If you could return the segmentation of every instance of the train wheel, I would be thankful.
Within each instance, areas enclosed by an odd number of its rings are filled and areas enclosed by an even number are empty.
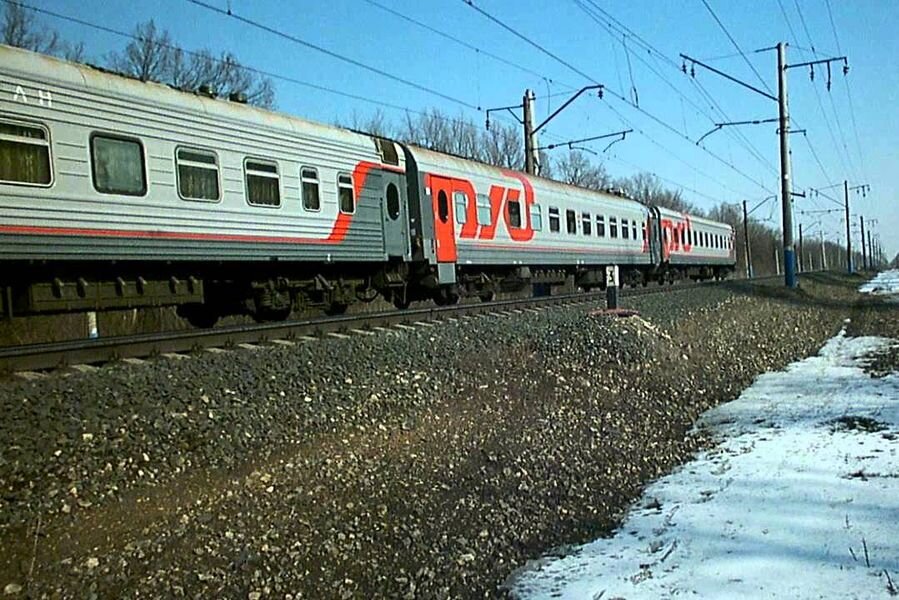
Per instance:
[[[346,311],[348,307],[348,304],[339,302],[333,302],[325,308],[325,314],[329,316],[336,316],[343,315]]]
[[[219,318],[219,315],[208,307],[202,304],[197,303],[183,305],[178,307],[177,314],[186,320],[193,326],[198,328],[207,329],[213,327]]]
[[[434,302],[439,306],[453,305],[458,303],[460,299],[460,296],[453,287],[444,287],[434,291],[433,298]]]
[[[407,309],[410,305],[410,300],[404,296],[402,298],[398,295],[394,295],[392,301],[394,306],[398,309],[403,310]]]
[[[483,302],[491,302],[495,300],[496,296],[495,291],[486,291],[479,294],[479,299]]]

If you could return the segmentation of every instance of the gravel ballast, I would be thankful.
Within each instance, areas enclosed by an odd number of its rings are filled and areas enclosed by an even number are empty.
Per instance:
[[[9,597],[402,597],[495,597],[503,580],[529,558],[609,532],[646,483],[687,460],[704,441],[686,433],[702,410],[736,397],[758,374],[812,354],[852,316],[850,328],[899,337],[899,318],[870,299],[858,300],[859,277],[818,275],[804,279],[800,291],[740,283],[627,299],[641,316],[621,320],[589,314],[596,306],[578,306],[510,316],[482,317],[339,339],[102,367],[99,371],[0,381],[0,435],[0,586]]]

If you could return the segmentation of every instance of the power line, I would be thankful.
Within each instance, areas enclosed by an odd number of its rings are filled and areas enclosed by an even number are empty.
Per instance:
[[[847,172],[851,170],[857,179],[858,173],[852,160],[845,142],[845,136],[843,132],[839,114],[833,100],[832,94],[829,94],[830,103],[833,110],[835,123],[836,122],[845,156],[845,160],[839,153],[840,144],[837,140],[826,113],[817,87],[815,85],[814,89],[817,101],[827,126],[833,143],[836,149],[844,168]],[[814,43],[811,36],[798,0],[794,1],[799,18],[807,39],[811,47],[812,52],[816,52]]]
[[[473,0],[460,0],[465,4],[471,7],[492,22],[548,56],[552,58],[572,71],[590,81],[595,80],[584,72],[519,32],[484,10],[474,4]]]
[[[835,147],[839,148],[838,144],[828,117],[820,97],[817,87],[813,84],[813,89],[815,93],[817,102],[832,142]],[[815,160],[826,180],[830,183],[830,177],[813,146],[807,134],[805,134],[804,138]],[[792,25],[782,1],[778,0],[778,4],[780,8],[783,18],[789,30],[794,43],[798,44],[798,37]],[[849,171],[846,163],[842,156],[837,152],[838,157],[843,166],[844,171]],[[812,47],[810,51],[813,54],[818,54],[810,37],[809,42]],[[801,127],[797,119],[790,117],[797,126]]]
[[[664,146],[627,118],[610,104],[606,103],[609,109],[625,124],[643,136],[651,143],[664,152],[668,154],[683,165],[723,188],[739,195],[740,193],[718,179],[712,176],[685,160],[675,152]]]
[[[454,123],[468,124],[470,121],[437,115],[408,107],[354,94],[273,72],[242,64],[240,68],[258,75],[343,97],[410,114],[435,117],[442,121]],[[46,9],[35,7],[18,0],[1,0],[8,4],[15,4],[33,12],[134,41],[143,42],[144,38],[130,33]],[[174,50],[179,50],[190,56],[211,60],[219,65],[226,62],[207,54],[188,50],[172,44],[157,42],[159,46]]]
[[[703,3],[716,22],[731,42],[734,47],[738,51],[764,88],[771,94],[774,95],[773,91],[767,83],[762,77],[754,65],[753,65],[737,42],[706,0],[702,0]]]
[[[677,72],[681,70],[678,65],[641,36],[622,23],[593,0],[586,0],[596,12],[606,18],[603,24],[614,38],[610,28],[615,27],[620,31],[628,34],[639,42],[646,51],[648,55],[665,64]],[[769,159],[765,158],[741,131],[729,130],[727,135],[745,147],[753,157],[775,174],[780,173]],[[732,120],[710,93],[695,79],[690,79],[691,83],[697,91],[709,104],[712,110],[716,110],[727,120]],[[694,102],[659,73],[637,54],[635,56],[671,87],[712,123],[716,120],[706,113]],[[599,19],[598,14],[591,14],[594,20]],[[580,5],[580,0],[573,1]]]
[[[659,179],[674,186],[710,200],[714,202],[719,202],[721,198],[716,198],[677,181],[657,174],[647,170],[640,166],[623,159],[616,154],[609,157],[610,159],[621,163],[638,171],[646,172]]]
[[[489,20],[563,65],[567,68],[591,82],[598,83],[594,78],[553,53],[489,13],[474,4],[473,0],[460,0],[465,4],[473,8]],[[620,93],[604,84],[604,92],[613,96],[644,115],[675,135],[693,144],[691,140],[672,126],[658,117],[638,106],[634,106]],[[706,148],[699,146],[701,150],[743,177],[766,191],[771,191],[766,186],[731,163]]]
[[[551,83],[556,83],[551,79],[540,73],[520,64],[475,46],[466,41],[420,21],[401,12],[393,9],[375,0],[362,0],[394,16],[462,46],[468,49],[526,73],[548,81]]]
[[[701,107],[678,88],[667,78],[636,52],[634,56],[678,95],[685,100],[700,113],[714,123],[715,119],[707,113]],[[754,158],[776,175],[778,171],[771,162],[762,155],[742,134],[734,135],[729,131],[730,137],[743,145]],[[613,26],[612,21],[604,20],[589,7],[585,6],[581,0],[573,0],[577,6],[599,25],[605,29],[613,40],[618,41],[612,30]],[[619,32],[625,35],[629,34],[639,42],[651,57],[666,59],[664,55],[646,42],[629,29],[623,26],[626,31],[619,28]],[[711,95],[700,86],[700,96],[704,92],[706,97],[713,109],[717,109],[727,120],[732,120],[725,113]],[[606,14],[593,0],[587,0],[593,8]],[[680,70],[673,61],[667,60],[667,64],[675,70]]]
[[[862,146],[858,132],[856,117],[851,92],[851,87],[846,79],[844,79],[846,93],[850,111],[850,115],[856,144],[856,148],[859,161],[863,174],[865,170],[864,165],[864,159],[862,151]],[[834,19],[830,0],[825,0],[829,19],[834,38],[835,43],[839,54],[842,55],[842,50]],[[864,180],[868,180],[867,175]]]
[[[341,61],[426,93],[436,96],[464,107],[479,111],[482,108],[463,100],[367,64],[279,30],[249,18],[241,16],[230,10],[222,9],[199,0],[185,0],[185,1],[205,9],[236,20],[253,27]]]

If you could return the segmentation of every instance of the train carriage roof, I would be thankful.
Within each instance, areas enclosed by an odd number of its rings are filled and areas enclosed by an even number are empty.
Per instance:
[[[76,91],[86,91],[136,103],[155,110],[165,110],[189,114],[201,114],[207,117],[238,122],[245,126],[312,137],[326,141],[373,151],[376,147],[371,136],[332,126],[321,124],[224,98],[209,97],[198,92],[183,91],[164,84],[148,82],[93,66],[75,63],[29,51],[0,44],[0,73],[33,82],[35,86],[45,85]]]

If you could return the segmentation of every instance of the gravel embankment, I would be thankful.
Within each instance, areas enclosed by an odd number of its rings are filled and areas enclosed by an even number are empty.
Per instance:
[[[554,547],[588,540],[611,528],[645,483],[686,460],[703,441],[686,435],[696,416],[709,407],[735,397],[755,376],[813,352],[851,316],[858,278],[819,275],[796,292],[739,284],[626,300],[642,317],[620,320],[590,316],[588,306],[507,317],[486,317],[407,330],[297,345],[107,367],[93,373],[0,382],[0,437],[0,587],[11,597],[339,597],[493,597],[512,569]],[[871,328],[888,316],[867,300],[861,312]]]

